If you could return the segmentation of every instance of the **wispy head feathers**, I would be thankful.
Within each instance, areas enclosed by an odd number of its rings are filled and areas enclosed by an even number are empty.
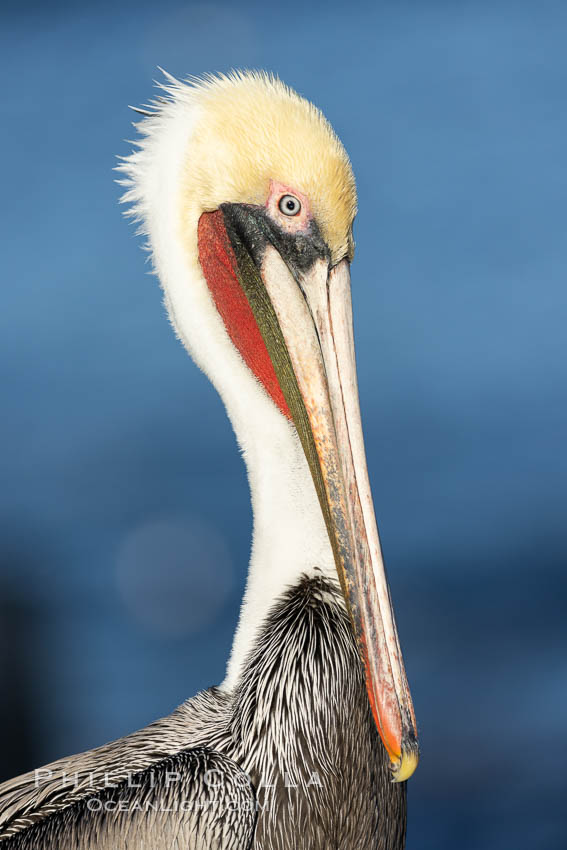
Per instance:
[[[186,133],[184,153],[177,167],[181,227],[194,227],[200,212],[214,210],[223,202],[265,203],[271,178],[305,193],[309,198],[318,224],[335,260],[352,252],[352,223],[356,210],[356,188],[349,159],[340,141],[321,112],[274,76],[263,72],[234,72],[226,75],[210,75],[181,82],[164,72],[165,80],[158,84],[163,94],[137,111],[143,118],[136,126],[141,136],[137,150],[122,160],[118,168],[125,176],[123,183],[127,189],[122,200],[131,205],[132,214],[141,222],[143,232],[151,234],[153,212],[148,184],[165,177],[168,153],[168,134]]]

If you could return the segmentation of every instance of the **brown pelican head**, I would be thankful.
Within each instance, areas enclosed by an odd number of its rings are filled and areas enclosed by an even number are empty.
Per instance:
[[[138,125],[143,137],[138,150],[122,164],[128,189],[125,196],[146,233],[171,320],[184,344],[218,389],[226,405],[247,460],[255,508],[285,548],[294,536],[298,539],[287,560],[329,559],[337,574],[365,670],[368,695],[376,725],[398,781],[406,780],[416,768],[418,757],[416,725],[385,574],[366,465],[358,399],[350,296],[350,266],[354,252],[352,229],[357,204],[354,176],[343,146],[320,111],[276,79],[261,73],[239,73],[181,84],[168,77],[164,96]],[[292,505],[309,498],[316,508],[298,509],[292,521],[285,500],[267,505],[254,495],[277,464],[283,466]],[[262,545],[255,533],[253,556],[259,562]],[[262,444],[272,444],[271,460],[262,460]],[[324,535],[316,554],[311,536]],[[308,518],[300,533],[292,527]]]

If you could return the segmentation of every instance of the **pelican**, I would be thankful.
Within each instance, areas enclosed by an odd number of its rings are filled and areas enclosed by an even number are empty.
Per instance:
[[[416,724],[383,563],[366,465],[357,389],[350,288],[350,266],[354,252],[352,228],[357,206],[355,182],[347,154],[323,113],[276,78],[263,72],[241,72],[181,82],[167,75],[159,98],[141,112],[138,147],[119,166],[126,189],[123,199],[145,234],[171,322],[180,340],[222,396],[247,466],[254,518],[252,547],[246,590],[224,682],[189,699],[169,716],[119,740],[28,773],[0,786],[0,834],[2,848],[45,850],[157,850],[399,850],[405,844],[406,784],[418,761]]]

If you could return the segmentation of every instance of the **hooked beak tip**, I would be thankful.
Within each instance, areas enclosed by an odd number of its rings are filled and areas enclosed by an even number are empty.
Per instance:
[[[419,759],[419,754],[415,748],[408,750],[404,750],[398,760],[392,762],[392,782],[399,783],[405,781],[411,777],[417,767]]]

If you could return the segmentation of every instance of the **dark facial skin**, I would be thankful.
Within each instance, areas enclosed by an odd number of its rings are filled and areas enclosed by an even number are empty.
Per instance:
[[[312,219],[304,232],[294,234],[285,232],[271,218],[264,207],[245,204],[222,204],[221,208],[229,237],[234,246],[234,237],[245,246],[259,268],[267,244],[272,244],[286,263],[296,279],[308,271],[318,258],[330,262],[330,251],[323,240],[316,222]]]

